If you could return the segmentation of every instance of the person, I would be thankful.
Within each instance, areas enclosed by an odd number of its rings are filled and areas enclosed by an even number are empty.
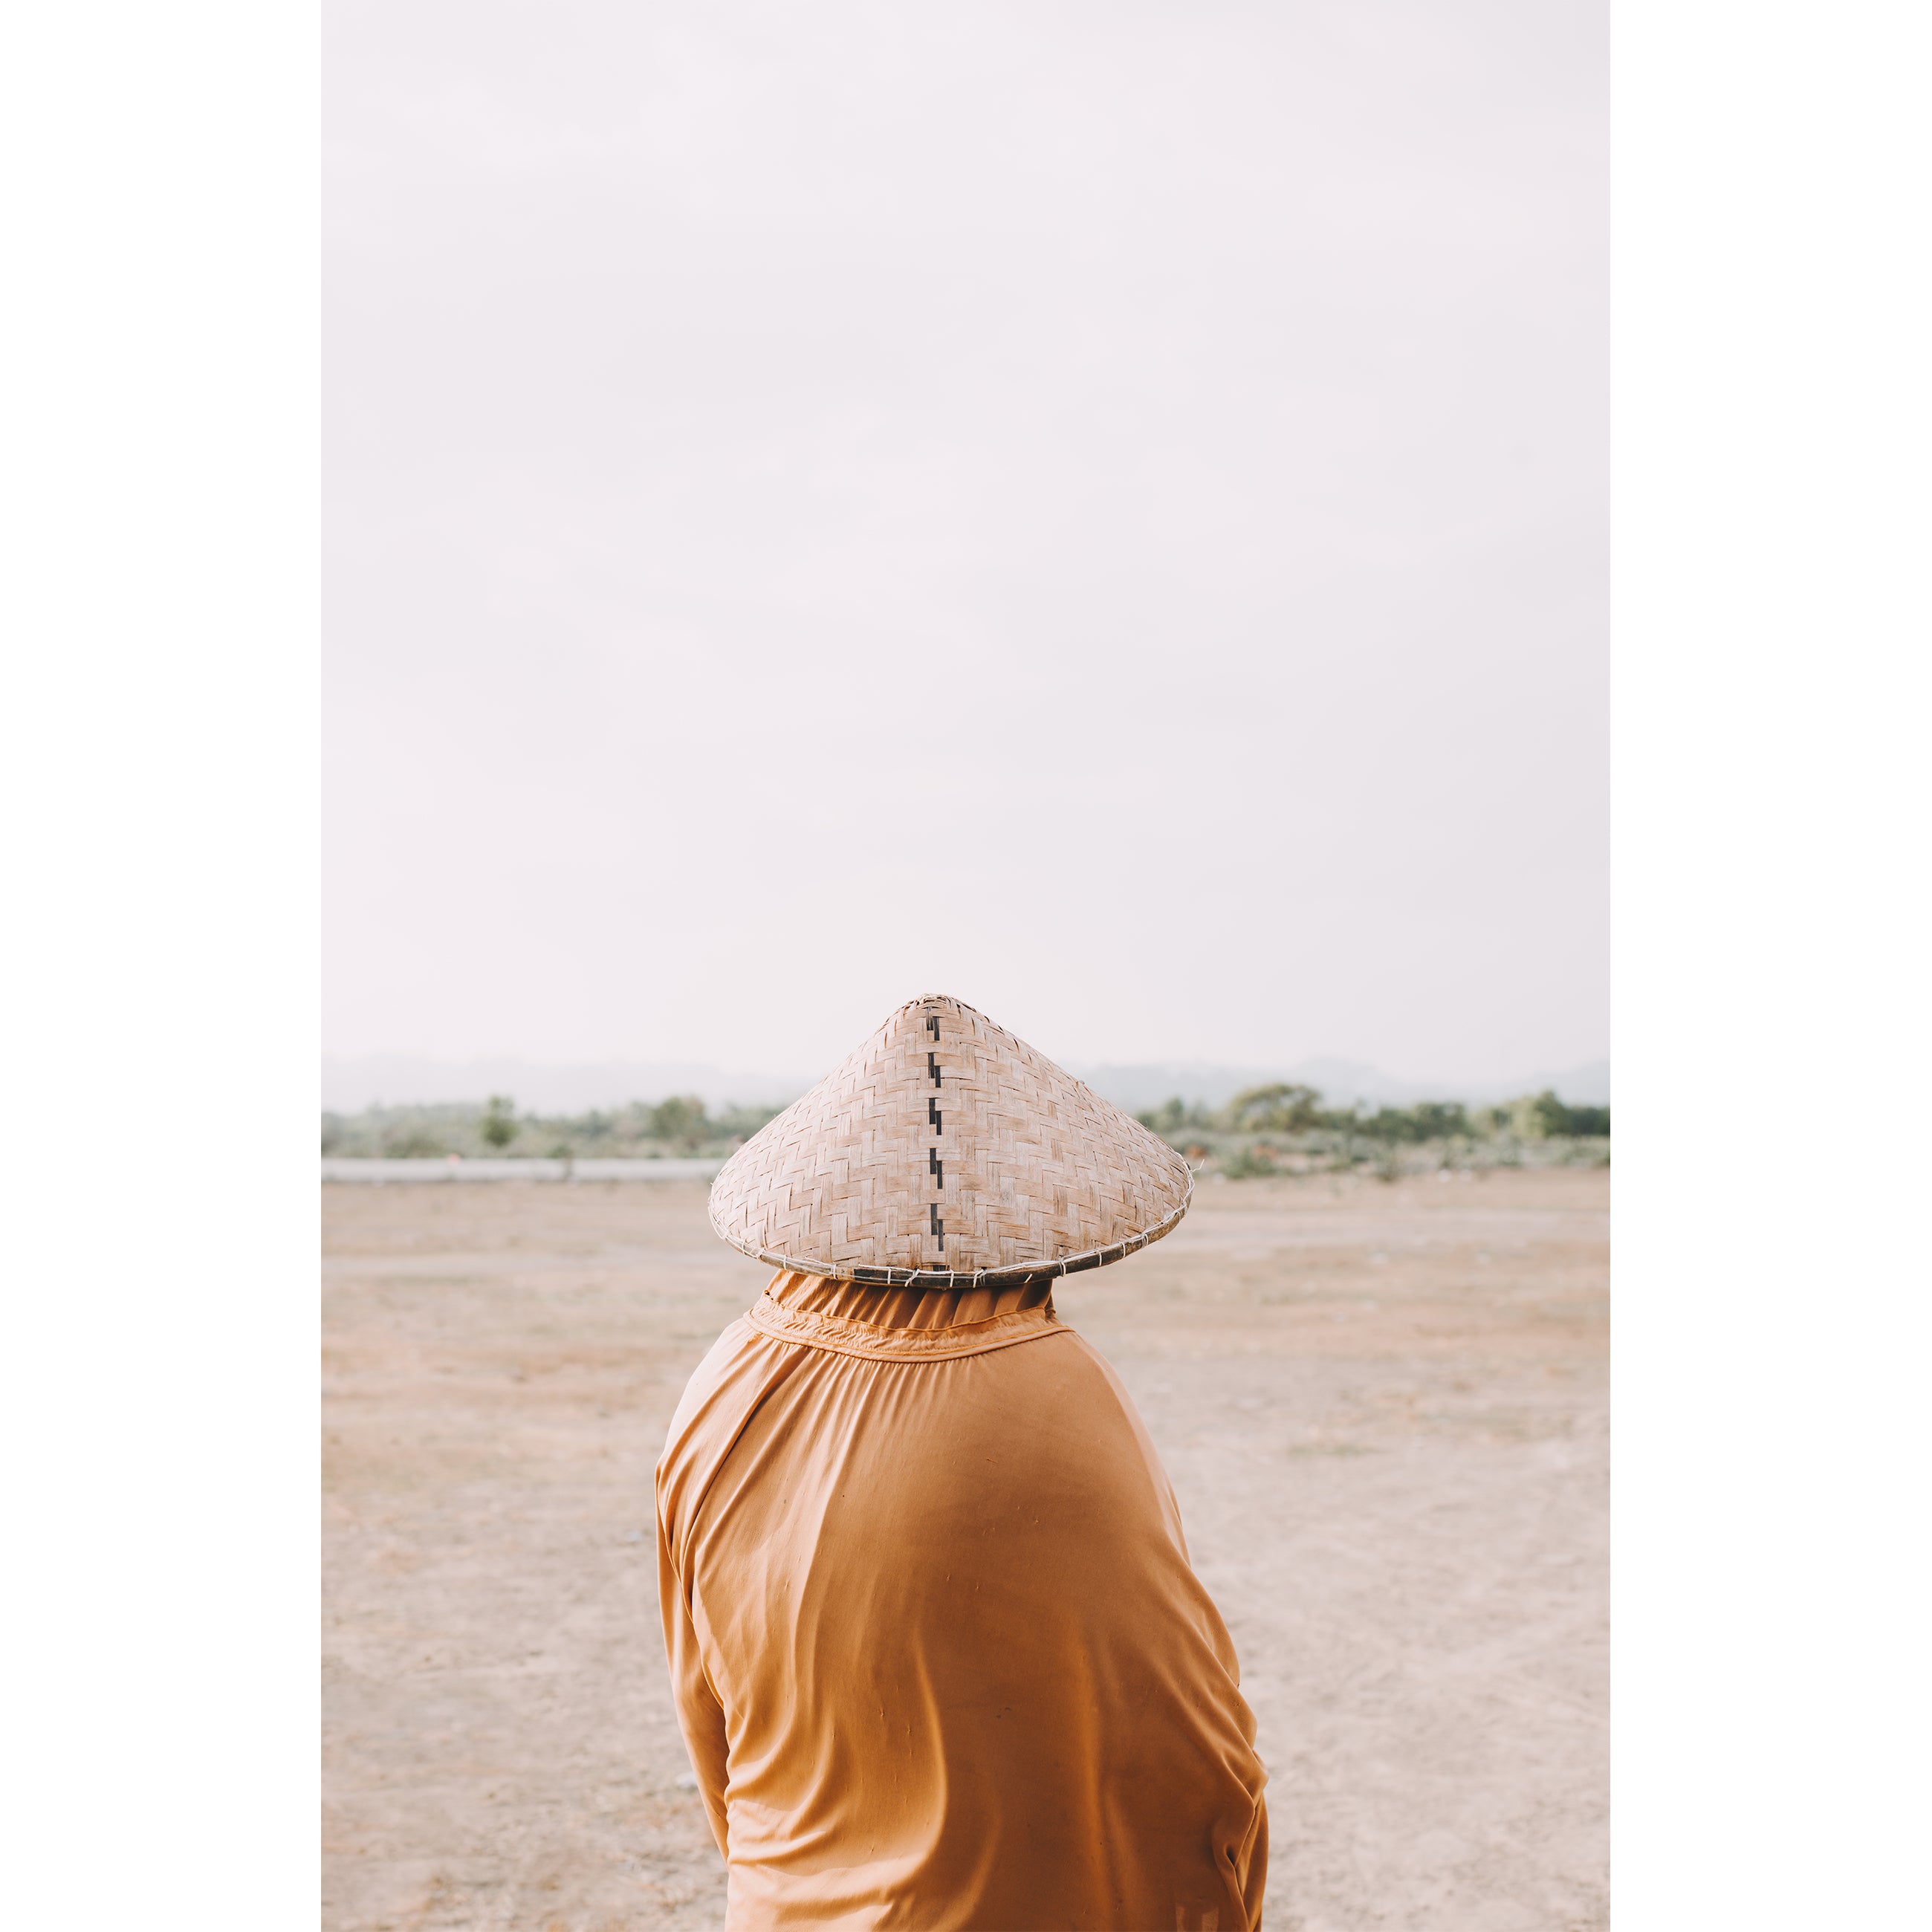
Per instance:
[[[734,1154],[713,1183],[710,1213],[720,1235],[778,1270],[756,1306],[727,1328],[690,1378],[671,1424],[656,1478],[661,1606],[676,1708],[704,1806],[728,1869],[728,1932],[800,1927],[986,1932],[1257,1932],[1268,1864],[1264,1778],[1228,1632],[1190,1563],[1175,1499],[1145,1429],[1112,1367],[1054,1310],[1056,1279],[1120,1259],[1172,1231],[1192,1193],[1186,1162],[1137,1123],[969,1006],[937,996],[908,1003],[846,1062]]]

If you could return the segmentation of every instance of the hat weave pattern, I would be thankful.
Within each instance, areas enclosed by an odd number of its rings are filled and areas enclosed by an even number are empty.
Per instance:
[[[947,1287],[1072,1274],[1120,1258],[1168,1233],[1187,1209],[1193,1178],[1185,1160],[1128,1115],[976,1010],[945,995],[909,1001],[839,1066],[739,1149],[714,1179],[709,1202],[712,1227],[730,1245],[773,1266],[817,1275],[902,1286]]]

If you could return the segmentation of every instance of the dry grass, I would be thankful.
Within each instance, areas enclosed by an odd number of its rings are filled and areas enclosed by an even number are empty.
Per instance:
[[[1183,1227],[1144,1256],[1064,1286],[1061,1312],[1113,1358],[1141,1405],[1178,1491],[1194,1556],[1233,1628],[1273,1777],[1270,1932],[1348,1932],[1366,1926],[1472,1932],[1564,1932],[1605,1925],[1606,1172],[1548,1168],[1389,1185],[1350,1178],[1204,1185]],[[326,1906],[328,1932],[510,1927],[547,1932],[717,1926],[722,1874],[684,1772],[657,1636],[650,1528],[651,1466],[683,1378],[718,1329],[760,1292],[766,1273],[711,1237],[695,1184],[513,1184],[326,1189]]]

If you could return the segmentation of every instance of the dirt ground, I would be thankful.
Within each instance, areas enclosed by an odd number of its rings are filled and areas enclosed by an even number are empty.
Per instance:
[[[1116,1364],[1142,1408],[1177,1489],[1193,1556],[1233,1631],[1270,1776],[1270,1932],[1592,1932],[1606,1924],[1607,1172],[1557,1169],[1384,1184],[1352,1177],[1203,1184],[1182,1227],[1142,1256],[1064,1283],[1058,1305]],[[720,1328],[756,1298],[767,1275],[710,1235],[700,1184],[325,1186],[325,1932],[514,1928],[532,1932],[680,1932],[722,1923],[723,1882],[673,1720],[656,1615],[651,1470],[682,1382]]]

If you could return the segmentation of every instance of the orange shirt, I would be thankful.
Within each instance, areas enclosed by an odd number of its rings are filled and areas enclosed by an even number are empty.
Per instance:
[[[728,1863],[728,1932],[797,1927],[994,1932],[1256,1932],[1267,1866],[1264,1778],[1228,1633],[1189,1563],[1173,1494],[1132,1402],[1104,1359],[1056,1317],[1046,1288],[917,1294],[781,1274],[754,1310],[728,1328],[692,1376],[673,1420],[656,1479],[661,1606],[680,1720],[713,1832]]]

